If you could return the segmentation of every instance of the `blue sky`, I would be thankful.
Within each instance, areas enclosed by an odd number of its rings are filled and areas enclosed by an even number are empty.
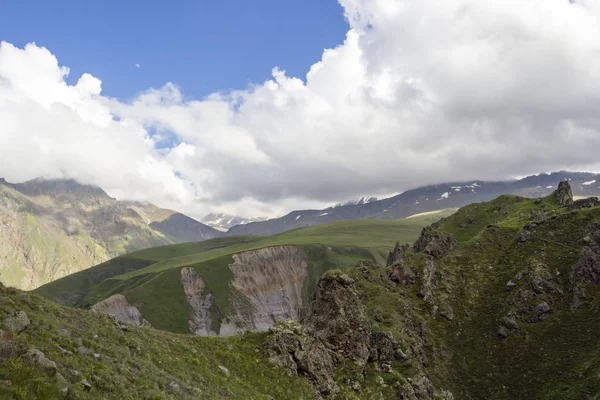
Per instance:
[[[341,44],[348,28],[341,6],[334,0],[289,0],[153,1],[134,0],[122,1],[111,0],[95,1],[67,0],[57,1],[14,1],[0,0],[0,39],[21,47],[30,41],[46,47],[59,58],[59,63],[72,69],[68,81],[73,84],[83,72],[87,72],[102,79],[104,95],[127,99],[150,87],[159,87],[170,81],[180,86],[186,97],[199,98],[218,90],[243,89],[250,83],[261,83],[270,76],[271,69],[276,66],[286,70],[289,75],[303,78],[311,65],[320,59],[323,49]]]

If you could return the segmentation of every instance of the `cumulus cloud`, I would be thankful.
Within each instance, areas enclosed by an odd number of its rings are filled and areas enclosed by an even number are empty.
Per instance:
[[[49,51],[30,43],[23,50],[3,42],[0,48],[0,170],[8,179],[21,180],[41,175],[68,176],[101,186],[120,198],[146,199],[198,216],[217,209],[244,214],[275,214],[301,207],[317,207],[366,194],[389,194],[420,185],[451,180],[494,179],[560,169],[600,170],[597,155],[600,149],[600,122],[596,111],[600,104],[600,4],[595,0],[495,0],[484,3],[473,0],[340,0],[350,27],[344,42],[334,49],[327,49],[302,80],[274,67],[271,79],[263,83],[197,100],[187,100],[180,89],[169,82],[159,89],[149,89],[128,103],[101,95],[101,80],[85,73],[73,87],[64,82],[68,72]]]

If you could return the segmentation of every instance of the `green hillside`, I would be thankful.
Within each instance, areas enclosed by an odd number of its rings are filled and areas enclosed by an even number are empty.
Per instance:
[[[213,315],[227,316],[232,312],[233,293],[231,287],[232,274],[229,268],[233,254],[250,250],[283,245],[295,245],[299,248],[310,267],[308,281],[304,288],[305,299],[308,300],[320,274],[330,268],[346,268],[364,258],[384,265],[388,249],[398,240],[412,241],[417,238],[423,226],[453,212],[451,208],[432,215],[422,215],[399,221],[344,221],[297,229],[267,237],[225,237],[199,242],[157,247],[128,254],[114,259],[92,268],[45,285],[34,292],[64,304],[87,307],[118,293],[125,295],[128,301],[139,308],[142,313],[155,327],[181,333],[188,332],[188,307],[179,280],[181,267],[193,267],[202,278],[214,296]]]
[[[382,232],[384,225],[352,227],[344,223],[327,227],[339,240],[333,246],[311,243],[307,237],[330,237],[330,233],[303,235],[301,229],[287,234],[306,241],[300,247],[304,258],[310,260],[312,293],[300,322],[279,320],[268,333],[248,333],[225,338],[195,337],[130,326],[123,332],[119,323],[97,313],[58,306],[36,296],[1,288],[0,320],[15,318],[12,311],[27,311],[32,324],[14,340],[24,348],[41,349],[58,367],[48,374],[26,354],[7,356],[7,335],[0,343],[0,398],[50,398],[66,385],[71,398],[200,398],[311,399],[318,390],[323,397],[336,399],[487,400],[562,400],[599,399],[600,387],[600,316],[600,202],[594,199],[574,202],[554,194],[539,200],[506,195],[489,202],[468,206],[422,230],[414,244],[396,245],[389,255],[389,265],[374,260],[384,255],[377,245],[365,249],[339,232]],[[157,273],[139,274],[132,278],[110,279],[92,287],[92,293],[107,283],[121,282],[130,302],[147,308],[166,320],[186,307],[176,283],[180,266]],[[229,292],[232,299],[239,295],[228,286],[230,253],[201,261],[195,267],[217,294]],[[176,254],[182,257],[258,244],[259,238],[232,238],[200,244],[179,246]],[[187,318],[183,314],[158,328],[184,331],[178,321]],[[82,345],[101,355],[100,360],[78,354],[76,348]],[[387,226],[398,236],[385,239],[388,245],[402,237],[400,224]],[[65,378],[73,369],[81,374],[66,383],[55,375],[57,370]],[[91,392],[83,393],[82,378],[91,382]],[[217,307],[227,311],[225,302],[215,294]],[[156,262],[163,262],[160,249],[153,249]],[[218,367],[228,368],[229,377]]]

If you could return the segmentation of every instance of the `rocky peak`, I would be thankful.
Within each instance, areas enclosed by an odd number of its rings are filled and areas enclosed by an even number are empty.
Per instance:
[[[347,357],[354,358],[363,362],[367,360],[369,355],[370,327],[365,308],[356,292],[352,287],[354,281],[345,274],[338,270],[332,270],[325,274],[319,282],[315,293],[311,312],[308,317],[307,324],[314,329],[321,340],[329,344],[331,348]]]
[[[437,231],[430,226],[423,228],[420,236],[414,244],[414,250],[417,252],[423,252],[435,258],[441,258],[456,247],[457,242],[453,234]]]
[[[387,261],[386,266],[390,266],[395,263],[401,260],[408,250],[409,250],[410,246],[409,244],[405,244],[401,245],[398,241],[393,250],[389,252],[388,258]]]
[[[568,181],[560,181],[558,188],[554,193],[557,203],[562,207],[567,207],[572,205],[574,201],[573,198],[573,194],[572,189]]]

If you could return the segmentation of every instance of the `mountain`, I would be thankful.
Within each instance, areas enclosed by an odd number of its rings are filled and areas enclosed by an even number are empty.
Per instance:
[[[49,296],[43,289],[30,294],[0,286],[0,322],[0,397],[43,398],[181,398],[390,399],[417,400],[594,399],[600,391],[600,350],[597,345],[600,328],[600,199],[574,199],[572,186],[562,181],[557,190],[540,199],[509,195],[466,206],[415,233],[408,221],[348,221],[312,227],[263,238],[221,238],[198,243],[148,249],[129,259],[126,255],[95,269],[96,283],[91,282],[93,268],[47,286],[67,293],[72,283],[92,289],[85,295],[105,299],[85,311],[57,305],[39,295]],[[259,331],[223,337],[203,338],[229,322],[235,328],[240,323]],[[196,334],[173,334],[158,329],[165,329]],[[155,264],[146,267],[133,265],[142,261]],[[185,313],[180,324],[173,315]]]
[[[81,184],[73,180],[52,180],[38,179],[18,184],[12,184],[3,179],[0,182],[0,234],[3,244],[0,248],[0,280],[5,284],[24,289],[31,289],[61,277],[84,269],[125,253],[154,246],[219,237],[221,233],[196,221],[170,210],[161,209],[148,203],[121,202],[109,196],[100,188]]]
[[[392,197],[379,200],[371,198],[364,198],[356,202],[351,202],[321,210],[308,210],[294,211],[280,218],[275,218],[264,221],[235,226],[227,232],[231,235],[268,235],[296,228],[315,225],[333,221],[344,220],[376,219],[387,220],[401,219],[412,215],[441,209],[461,207],[473,203],[491,200],[503,194],[515,194],[533,198],[546,196],[563,180],[571,180],[575,194],[579,196],[600,195],[600,176],[589,173],[560,171],[550,174],[542,174],[511,181],[498,182],[476,181],[447,183],[422,187],[410,190]]]
[[[225,232],[234,226],[247,224],[253,222],[257,222],[264,221],[268,219],[267,217],[254,217],[246,218],[238,216],[226,214],[227,213],[210,213],[204,217],[201,221],[203,223],[214,228]]]

